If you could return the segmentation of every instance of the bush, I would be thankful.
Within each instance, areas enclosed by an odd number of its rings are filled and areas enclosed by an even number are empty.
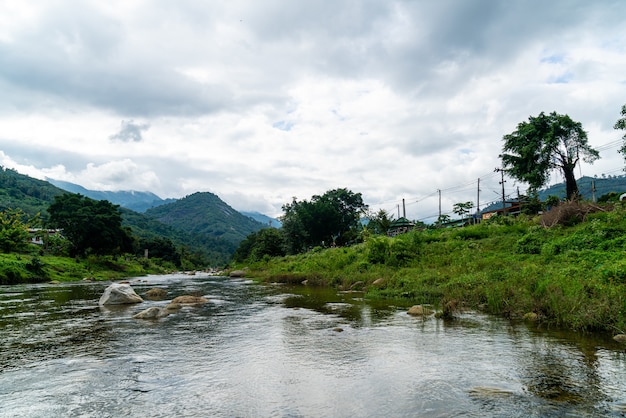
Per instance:
[[[384,264],[388,260],[390,252],[389,238],[382,236],[375,236],[370,238],[366,241],[367,255],[367,259],[370,263],[377,264]]]
[[[552,227],[557,225],[568,226],[572,226],[583,222],[590,213],[601,211],[605,211],[607,209],[595,204],[573,201],[568,201],[561,204],[544,213],[541,217],[541,225],[545,227]]]

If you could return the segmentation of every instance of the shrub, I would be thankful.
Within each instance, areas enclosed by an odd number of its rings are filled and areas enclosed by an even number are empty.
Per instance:
[[[367,259],[370,263],[377,264],[384,264],[387,260],[389,256],[390,250],[389,239],[384,236],[374,236],[367,240],[366,244],[367,254]]]
[[[606,209],[595,204],[573,201],[569,201],[561,204],[544,213],[541,217],[541,225],[545,227],[552,227],[557,225],[568,226],[572,226],[583,222],[590,213],[601,211],[605,211]]]

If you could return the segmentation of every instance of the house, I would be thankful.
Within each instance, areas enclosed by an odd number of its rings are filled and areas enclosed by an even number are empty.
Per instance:
[[[28,228],[29,238],[30,236],[29,243],[37,245],[44,245],[44,237],[52,235],[60,235],[62,231],[61,229],[55,229],[33,228]]]
[[[392,237],[398,235],[406,233],[415,228],[415,224],[404,217],[400,217],[400,218],[392,222],[388,230],[387,234]]]

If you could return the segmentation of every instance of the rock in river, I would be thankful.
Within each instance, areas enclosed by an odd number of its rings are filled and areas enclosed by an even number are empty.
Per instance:
[[[145,295],[147,299],[158,300],[163,299],[167,294],[167,290],[159,288],[153,288],[149,290],[148,290]]]
[[[182,295],[184,296],[179,296],[173,299],[171,303],[183,305],[187,305],[192,304],[190,305],[200,304],[208,302],[209,301],[205,298],[200,296],[186,295]]]
[[[99,301],[99,305],[116,305],[138,303],[144,302],[140,296],[136,294],[132,287],[128,284],[113,283],[108,287],[105,290]]]
[[[133,315],[133,319],[158,319],[166,316],[170,313],[168,310],[157,307],[151,307]]]
[[[421,305],[415,305],[410,308],[409,309],[407,313],[414,316],[427,316],[432,314],[433,312],[432,310],[428,308]]]

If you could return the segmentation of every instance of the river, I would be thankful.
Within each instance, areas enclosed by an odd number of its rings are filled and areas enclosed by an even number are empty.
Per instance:
[[[340,293],[326,289],[254,284],[246,279],[177,274],[129,279],[139,295],[156,286],[169,292],[166,299],[112,309],[98,307],[98,299],[109,282],[0,286],[0,417],[446,417],[626,417],[626,352],[608,336],[586,335],[538,328],[469,311],[452,320],[412,317],[402,308],[381,302],[371,303],[357,293]],[[210,302],[185,309],[157,321],[135,320],[131,315],[151,306],[165,306],[173,297],[184,294],[204,295]]]

